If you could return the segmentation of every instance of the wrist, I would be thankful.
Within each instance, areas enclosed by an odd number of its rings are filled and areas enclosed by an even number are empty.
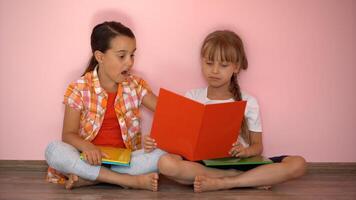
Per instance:
[[[250,157],[254,156],[254,151],[249,147],[245,149],[246,151],[246,156],[248,157]]]
[[[85,151],[95,148],[96,146],[90,142],[86,141],[85,140],[80,150],[83,152],[84,151]]]

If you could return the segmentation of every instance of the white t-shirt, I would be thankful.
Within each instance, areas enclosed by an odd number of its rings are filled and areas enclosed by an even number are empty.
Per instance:
[[[253,96],[249,95],[242,91],[241,92],[242,96],[242,100],[248,101],[247,102],[245,112],[245,117],[247,121],[248,128],[250,131],[257,132],[262,132],[262,128],[260,116],[259,106],[257,101]],[[219,100],[212,100],[207,97],[207,88],[198,88],[200,89],[195,89],[188,91],[185,95],[186,97],[203,104],[211,104],[222,103],[233,102],[234,100],[235,99]],[[239,140],[242,145],[246,147],[249,145],[245,142],[242,137],[239,136],[238,140]]]

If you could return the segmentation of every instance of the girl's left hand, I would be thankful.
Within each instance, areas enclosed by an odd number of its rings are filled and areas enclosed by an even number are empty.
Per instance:
[[[249,157],[249,155],[248,148],[245,148],[241,143],[237,141],[238,142],[233,143],[233,145],[231,146],[233,146],[229,152],[229,153],[232,157],[236,157],[243,158]]]
[[[151,152],[156,148],[157,148],[157,144],[155,140],[148,135],[147,135],[145,136],[144,137],[144,150],[146,153],[150,153]]]

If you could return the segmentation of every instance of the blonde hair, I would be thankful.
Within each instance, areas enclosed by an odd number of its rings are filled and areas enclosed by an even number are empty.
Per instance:
[[[205,39],[202,46],[201,51],[201,57],[213,61],[227,62],[231,62],[237,65],[241,69],[246,70],[248,67],[248,63],[247,58],[245,52],[243,43],[240,37],[235,33],[231,31],[227,30],[219,30],[209,34]],[[242,100],[241,90],[240,89],[237,78],[237,73],[234,73],[231,80],[229,89],[233,96],[236,102]],[[250,137],[247,123],[244,116],[242,123],[240,133],[242,138],[250,145]]]

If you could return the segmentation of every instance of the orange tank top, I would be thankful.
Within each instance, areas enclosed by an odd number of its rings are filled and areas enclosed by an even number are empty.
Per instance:
[[[91,142],[96,145],[107,146],[112,146],[121,148],[125,148],[125,145],[122,138],[121,131],[115,111],[114,106],[115,100],[117,93],[108,93],[108,97],[105,115],[100,129],[96,137]]]

